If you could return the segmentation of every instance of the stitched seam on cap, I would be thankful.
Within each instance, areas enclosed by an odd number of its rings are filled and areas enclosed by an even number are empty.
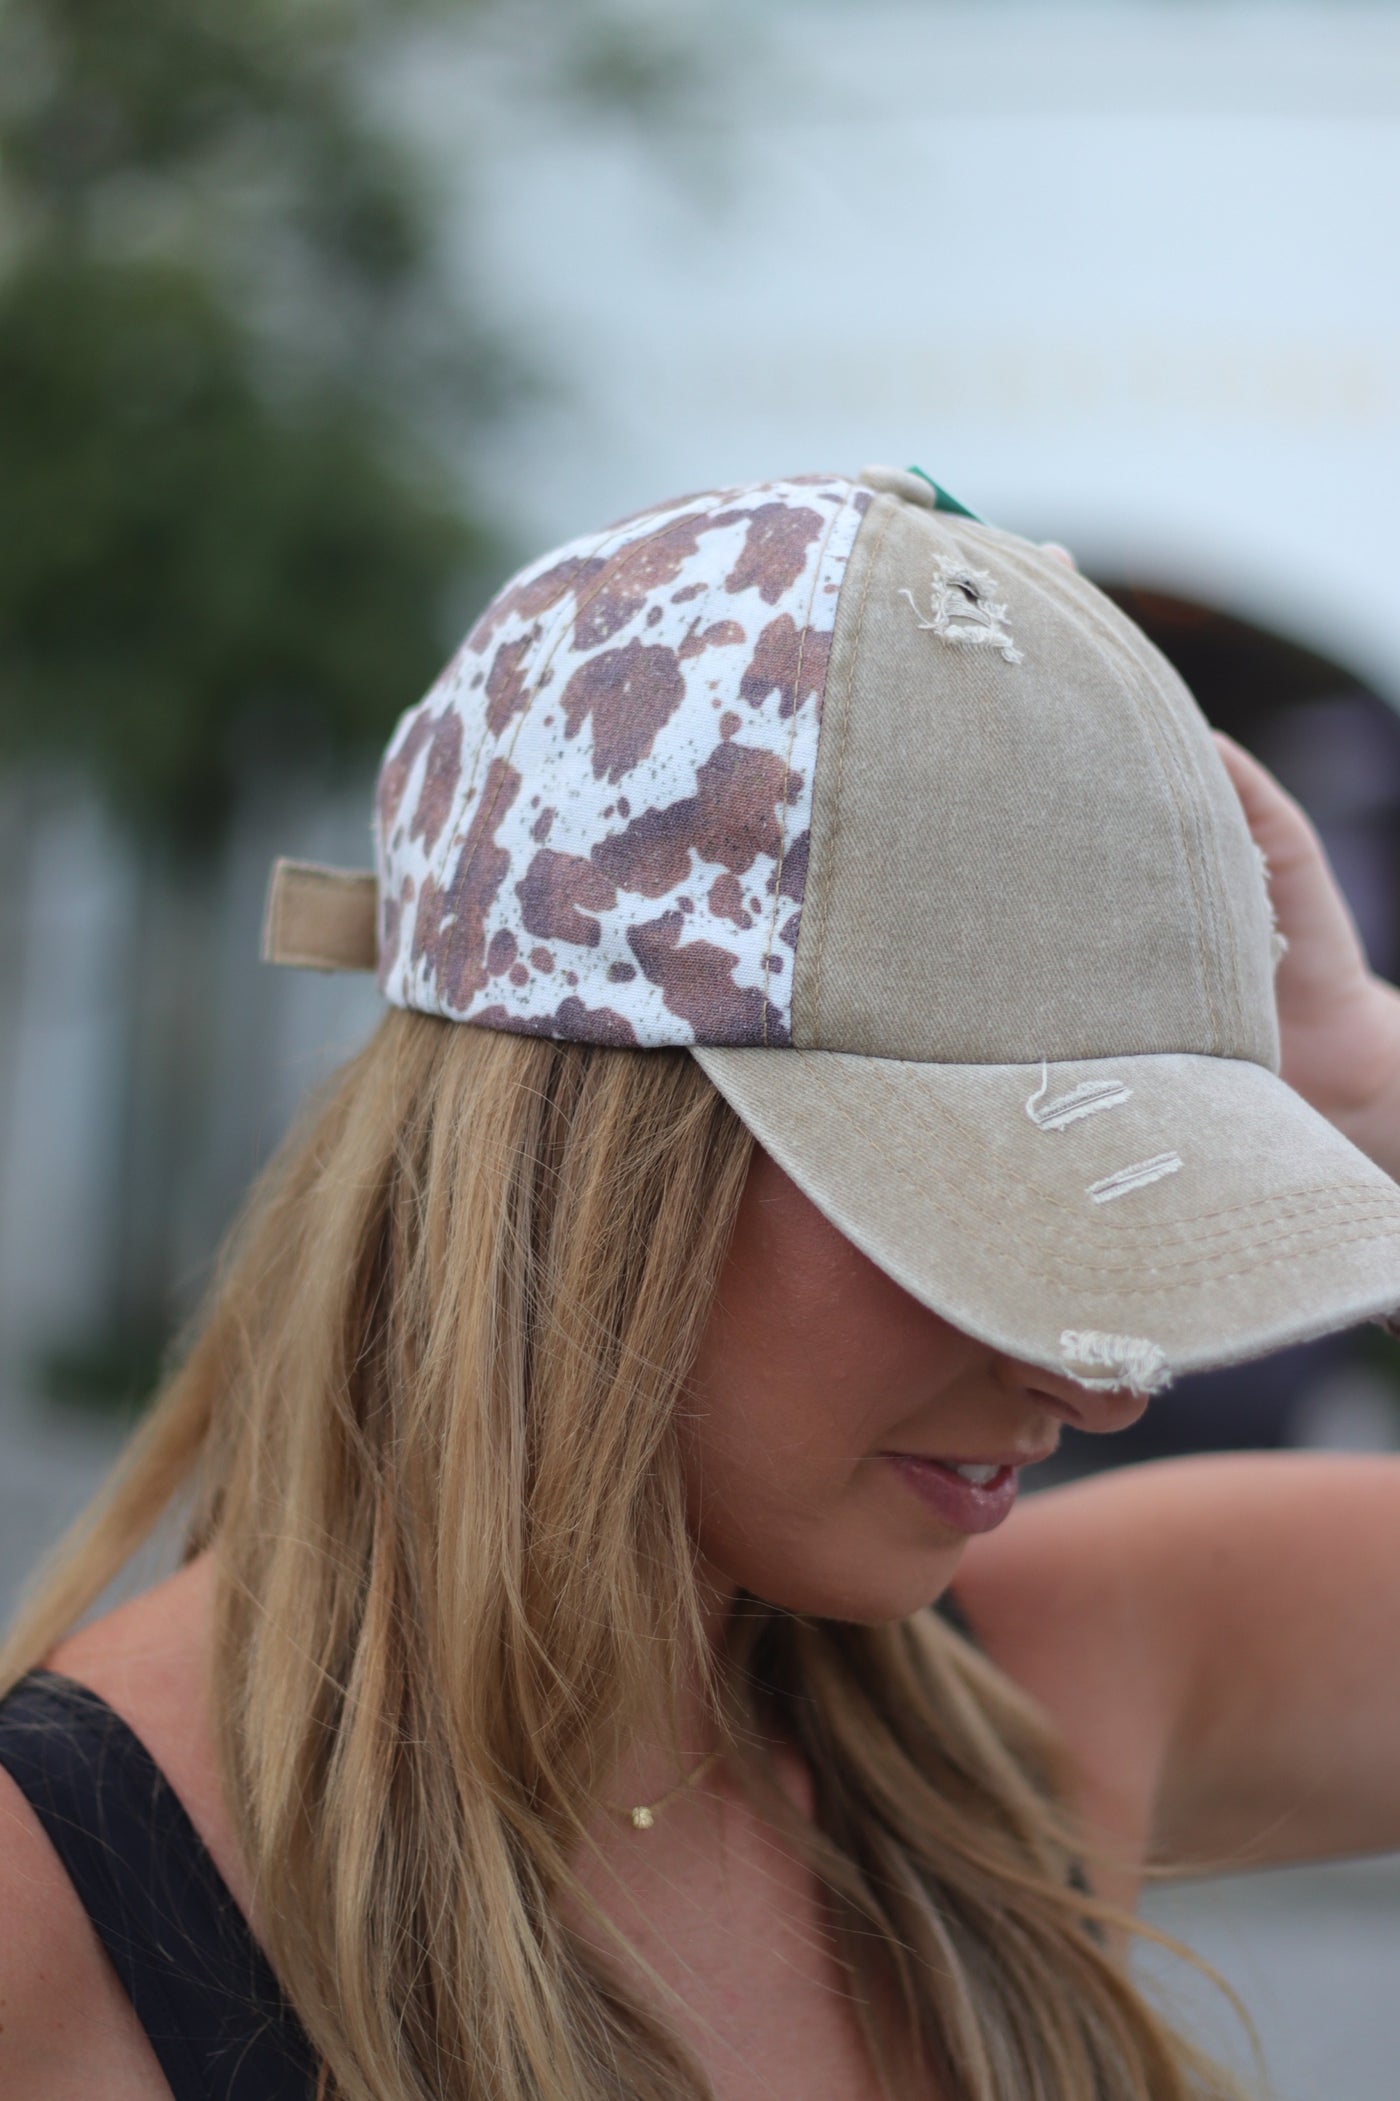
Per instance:
[[[1394,1238],[1400,1246],[1400,1220],[1392,1208],[1354,1210],[1333,1221],[1318,1221],[1306,1213],[1289,1214],[1289,1222],[1279,1230],[1246,1238],[1227,1248],[1227,1255],[1247,1255],[1253,1250],[1298,1246],[1307,1241],[1321,1240],[1323,1248],[1361,1237]],[[1082,1268],[1105,1278],[1160,1278],[1166,1280],[1161,1288],[1181,1288],[1170,1279],[1190,1280],[1218,1274],[1212,1267],[1214,1257],[1208,1253],[1191,1253],[1170,1261],[1147,1261],[1139,1259],[1124,1263],[1102,1261],[1092,1252],[1067,1251],[1058,1258],[1065,1267]],[[1198,1247],[1211,1239],[1231,1243],[1235,1237],[1224,1231],[1214,1236],[1198,1236]],[[1372,1236],[1368,1229],[1374,1226],[1390,1229]]]
[[[1352,1182],[1338,1184],[1332,1182],[1297,1185],[1195,1213],[1177,1226],[1158,1220],[1138,1224],[1118,1215],[1104,1230],[1111,1230],[1116,1242],[1128,1235],[1159,1239],[1164,1229],[1196,1232],[1199,1226],[1218,1219],[1238,1219],[1250,1212],[1269,1211],[1279,1204],[1306,1203],[1313,1210],[1321,1200],[1343,1210],[1376,1201],[1378,1193],[1371,1184]],[[982,1170],[986,1155],[984,1134],[943,1103],[936,1103],[936,1113],[966,1144],[966,1151],[960,1150],[959,1163],[968,1176],[993,1192],[999,1184]],[[1081,1221],[1080,1206],[1037,1182],[1031,1185],[1036,1196],[1066,1213],[1075,1222]],[[872,1076],[895,1104],[904,1108],[899,1080],[871,1060]],[[831,1095],[837,1092],[834,1082],[824,1074],[816,1074],[820,1085]],[[1303,1214],[1291,1210],[1273,1214],[1285,1219]],[[1224,1226],[1223,1234],[1234,1229]]]
[[[1226,1040],[1215,988],[1217,973],[1207,936],[1205,896],[1186,812],[1175,756],[1165,748],[1157,714],[1151,705],[1146,668],[1125,645],[1125,639],[1110,624],[1092,592],[1093,585],[1080,592],[1079,609],[1092,625],[1100,654],[1129,675],[1125,679],[1135,711],[1152,748],[1171,797],[1196,912],[1197,944],[1201,983],[1217,1052],[1225,1052]],[[1062,580],[1073,588],[1077,580],[1071,575]]]
[[[1256,1275],[1262,1271],[1297,1261],[1310,1253],[1304,1243],[1313,1237],[1305,1230],[1246,1245],[1241,1252],[1248,1257],[1255,1248],[1272,1250],[1229,1270],[1203,1270],[1201,1274],[1158,1280],[1158,1271],[1148,1270],[1147,1277],[1151,1281],[1114,1283],[1104,1295],[1145,1298],[1189,1291],[1198,1294],[1204,1281],[1221,1285]],[[1310,1250],[1313,1255],[1331,1250],[1391,1242],[1400,1250],[1400,1235],[1391,1219],[1389,1230],[1371,1230],[1371,1225],[1384,1226],[1384,1219],[1356,1221],[1331,1235],[1322,1248]]]
[[[1379,1193],[1365,1184],[1348,1184],[1338,1191],[1334,1185],[1300,1185],[1230,1206],[1219,1206],[1178,1222],[1155,1220],[1135,1225],[1127,1220],[1106,1222],[1102,1229],[1119,1246],[1128,1234],[1160,1240],[1164,1232],[1189,1232],[1194,1240],[1229,1237],[1239,1227],[1223,1225],[1215,1235],[1202,1234],[1199,1227],[1214,1220],[1235,1219],[1249,1211],[1282,1221],[1300,1217],[1316,1218],[1316,1197],[1323,1196],[1334,1205],[1334,1213],[1353,1214],[1380,1201]],[[984,1171],[985,1148],[978,1133],[942,1104],[937,1104],[937,1114],[957,1136],[970,1142],[967,1152],[955,1147],[963,1179],[997,1197],[1002,1184]],[[1031,1185],[1036,1201],[1064,1214],[1069,1223],[1083,1227],[1092,1223],[1080,1206],[1038,1183]],[[897,1083],[872,1060],[872,1076],[894,1104],[902,1108]],[[820,1089],[830,1098],[839,1093],[832,1080],[809,1061],[803,1061]],[[842,1111],[879,1150],[874,1133],[854,1115],[849,1099],[841,1098]],[[1270,1211],[1264,1207],[1307,1200],[1307,1211]],[[1383,1207],[1382,1215],[1397,1216],[1393,1207]],[[923,1188],[906,1175],[910,1186]]]
[[[1227,1271],[1201,1265],[1196,1272],[1171,1277],[1152,1267],[1120,1278],[1109,1266],[1082,1261],[1060,1275],[1072,1275],[1073,1289],[1092,1295],[1096,1289],[1107,1299],[1163,1297],[1184,1292],[1199,1294],[1204,1284],[1221,1285],[1251,1277],[1267,1269],[1312,1258],[1326,1252],[1371,1244],[1392,1244],[1400,1253],[1400,1234],[1393,1220],[1377,1219],[1354,1220],[1336,1231],[1319,1247],[1307,1246],[1316,1236],[1304,1230],[1245,1244],[1240,1253],[1247,1258],[1259,1249],[1259,1260],[1248,1259]],[[1058,1281],[1057,1274],[1021,1265],[1052,1284]],[[1079,1278],[1078,1271],[1087,1271],[1089,1279],[1107,1279],[1099,1285]]]
[[[1110,628],[1098,604],[1095,588],[1073,571],[1056,580],[1076,595],[1074,602],[1090,630],[1085,639],[1108,668],[1119,677],[1126,690],[1172,802],[1195,909],[1199,980],[1217,1050],[1224,1051],[1224,1034],[1213,988],[1214,976],[1206,934],[1202,894],[1176,772],[1162,744],[1153,712],[1143,701],[1141,668],[1130,653],[1125,666],[1122,639]],[[1050,604],[1061,610],[1059,599],[1047,587],[1014,538],[1007,537],[1005,555],[1024,581],[1037,586]]]
[[[1197,943],[1201,980],[1214,1037],[1213,1050],[1223,1054],[1227,1046],[1225,1026],[1217,1000],[1217,973],[1208,934],[1202,871],[1199,867],[1174,754],[1168,750],[1149,694],[1144,670],[1121,645],[1122,638],[1100,621],[1104,643],[1118,661],[1125,684],[1130,688],[1136,713],[1154,750],[1173,804],[1195,910]]]
[[[1207,889],[1202,868],[1197,857],[1188,818],[1178,750],[1170,749],[1166,732],[1176,730],[1170,716],[1165,726],[1153,704],[1152,684],[1147,667],[1128,646],[1126,638],[1112,626],[1098,604],[1091,600],[1085,607],[1101,633],[1105,644],[1130,674],[1139,715],[1158,755],[1174,804],[1196,912],[1202,982],[1215,1035],[1215,1052],[1224,1053],[1227,1043],[1224,1020],[1217,999],[1217,990],[1225,990],[1208,935],[1213,929],[1215,914],[1207,909]]]
[[[782,828],[774,880],[774,897],[765,944],[763,999],[761,1030],[762,1045],[768,1045],[768,1020],[770,1007],[771,961],[781,900],[781,880],[785,859],[791,813],[788,791],[800,703],[801,681],[807,638],[827,551],[836,526],[849,506],[853,492],[848,490],[847,497],[831,517],[815,562],[811,589],[799,640],[793,687],[792,717],[784,763],[782,798]],[[796,956],[794,948],[793,974],[789,981],[795,998],[795,974]],[[817,697],[818,741],[820,732],[821,695]],[[812,770],[815,777],[815,745]]]
[[[1241,974],[1242,957],[1236,922],[1224,894],[1217,895],[1217,885],[1207,880],[1212,924],[1224,937],[1218,945],[1230,947],[1230,970],[1221,969],[1222,988],[1228,996],[1241,1044],[1249,1033],[1243,998]],[[1175,710],[1164,705],[1161,711],[1162,720],[1179,753],[1184,770],[1188,766],[1197,791],[1194,801],[1203,814],[1203,825],[1219,857],[1221,842],[1216,814],[1201,773],[1198,754]],[[1140,665],[1144,676],[1155,685],[1157,672],[1153,657],[1160,654],[1170,674],[1181,686],[1192,706],[1196,704],[1188,686],[1162,652],[1155,652],[1148,638],[1135,631],[1118,638]]]
[[[1233,1011],[1238,1043],[1242,1047],[1250,1035],[1244,1007],[1241,973],[1241,950],[1235,918],[1223,887],[1207,871],[1206,880],[1210,898],[1212,922],[1216,925],[1221,978]],[[1182,753],[1183,764],[1189,766],[1197,788],[1196,805],[1202,816],[1202,830],[1207,835],[1217,866],[1223,848],[1217,819],[1193,744],[1173,709],[1164,706],[1163,714]],[[1229,970],[1221,951],[1229,947]]]
[[[982,1171],[987,1153],[984,1130],[969,1122],[951,1105],[922,1096],[919,1103],[920,1114],[932,1109],[945,1127],[966,1143],[959,1161],[969,1174],[993,1188],[997,1183]],[[1228,1217],[1284,1199],[1344,1198],[1348,1190],[1369,1198],[1374,1192],[1367,1183],[1307,1184],[1264,1194],[1194,1215],[1196,1220]],[[902,1114],[907,1107],[904,1096],[907,1083],[898,1076],[903,1071],[914,1072],[917,1068],[900,1066],[897,1061],[869,1059],[869,1079],[884,1090],[891,1103]],[[1040,1181],[1025,1183],[1049,1203],[1061,1206],[1069,1216],[1079,1217],[1079,1204],[1066,1201]],[[1127,1233],[1161,1234],[1161,1222],[1135,1226],[1126,1219],[1115,1219],[1111,1228],[1116,1239]],[[836,1081],[809,1063],[808,1070],[828,1094],[837,1093]],[[1093,1163],[1085,1163],[1086,1173]]]
[[[840,739],[831,826],[826,845],[827,874],[820,893],[811,1005],[812,1031],[819,1037],[822,1032],[820,998],[831,893],[835,875],[836,849],[841,830],[843,786],[851,708],[867,604],[875,569],[890,525],[899,509],[894,498],[883,498],[888,505],[868,561],[862,588],[843,699]],[[796,959],[794,955],[794,1011],[796,999]],[[813,818],[817,788],[814,765]]]
[[[1197,1257],[1170,1265],[1150,1265],[1146,1275],[1158,1279],[1166,1268],[1183,1269],[1194,1264],[1215,1282],[1225,1282],[1296,1257],[1297,1244],[1327,1229],[1314,1223],[1295,1230],[1244,1244],[1238,1253],[1247,1254],[1254,1248],[1275,1250],[1260,1261],[1228,1272],[1210,1271]],[[968,1226],[965,1211],[958,1211],[931,1191],[930,1184],[915,1181],[905,1164],[887,1152],[868,1129],[861,1135],[899,1181],[917,1191],[922,1201],[958,1225],[959,1236],[1004,1263],[1007,1247],[991,1243]],[[1015,1254],[1020,1270],[1056,1285],[1065,1276],[1082,1289],[1077,1272],[1114,1277],[1119,1270],[1141,1279],[1143,1272],[1141,1261],[1130,1265],[1105,1264],[1088,1255],[1065,1259],[1052,1257],[1053,1267],[1048,1269],[1019,1247]],[[1327,1245],[1340,1246],[1392,1237],[1400,1247],[1400,1222],[1392,1209],[1350,1220],[1350,1229],[1332,1232]],[[1114,1282],[1111,1288],[1114,1297],[1131,1296],[1199,1288],[1199,1274],[1174,1282]],[[1390,1233],[1373,1233],[1358,1228],[1389,1221]]]
[[[1006,1245],[991,1243],[968,1226],[966,1213],[931,1192],[928,1184],[915,1181],[906,1164],[886,1152],[875,1136],[866,1130],[862,1136],[900,1182],[916,1190],[922,1200],[958,1226],[960,1237],[1003,1263],[1006,1257]],[[1116,1279],[1120,1272],[1129,1277],[1143,1277],[1143,1264],[1104,1264],[1090,1255],[1062,1258],[1052,1255],[1049,1270],[1020,1247],[1016,1259],[1022,1271],[1054,1284],[1064,1277],[1080,1289],[1079,1271]],[[1239,1253],[1247,1254],[1252,1249],[1291,1249],[1292,1253],[1274,1253],[1258,1263],[1229,1272],[1210,1271],[1205,1263],[1191,1257],[1169,1266],[1179,1270],[1194,1265],[1216,1281],[1225,1281],[1294,1257],[1298,1244],[1327,1229],[1312,1223],[1291,1233],[1245,1242]],[[1400,1224],[1392,1208],[1351,1219],[1348,1230],[1332,1231],[1328,1244],[1338,1246],[1393,1237],[1400,1246]],[[1114,1282],[1110,1289],[1117,1296],[1200,1288],[1200,1275],[1192,1275],[1173,1283]],[[1389,1220],[1390,1234],[1372,1233],[1358,1228]],[[1149,1265],[1147,1276],[1160,1277],[1167,1265]]]

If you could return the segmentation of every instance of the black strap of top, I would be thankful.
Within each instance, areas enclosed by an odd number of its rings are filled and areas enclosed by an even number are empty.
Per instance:
[[[0,1759],[34,1809],[126,1990],[177,2101],[307,2101],[315,2087],[312,2046],[185,1810],[139,1738],[96,1693],[58,1674],[36,1669],[0,1703]]]

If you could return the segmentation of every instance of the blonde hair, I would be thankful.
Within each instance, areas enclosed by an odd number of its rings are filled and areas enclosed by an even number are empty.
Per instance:
[[[322,2061],[322,2091],[346,2101],[699,2101],[709,2090],[698,2061],[613,1962],[559,1917],[562,1898],[580,1901],[622,1951],[629,1946],[582,1890],[571,1864],[615,1759],[689,1671],[709,1690],[747,1793],[782,1825],[820,1879],[873,2064],[890,2091],[915,2092],[933,2076],[962,2101],[1197,2101],[1238,2091],[1140,1995],[1119,1949],[1138,1923],[1073,1886],[1059,1752],[1042,1714],[932,1610],[883,1627],[805,1619],[743,1595],[721,1656],[705,1638],[677,1427],[747,1173],[752,1138],[685,1050],[617,1051],[497,1033],[393,1010],[285,1145],[252,1194],[192,1342],[94,1510],[63,1548],[0,1656],[0,1687],[14,1682],[85,1611],[181,1492],[192,1497],[184,1557],[214,1549],[214,1708],[222,1777],[270,1958]],[[796,1743],[815,1780],[814,1823],[786,1802],[769,1760],[777,1733]]]

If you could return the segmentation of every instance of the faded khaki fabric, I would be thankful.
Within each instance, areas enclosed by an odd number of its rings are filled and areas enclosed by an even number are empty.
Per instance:
[[[1089,1081],[1118,1080],[1127,1098],[1056,1129],[1038,1128],[1025,1109],[1043,1080],[1041,1065],[933,1065],[806,1050],[784,1054],[699,1048],[695,1055],[763,1145],[838,1227],[897,1282],[948,1320],[1018,1359],[1077,1377],[1087,1367],[1068,1338],[1088,1334],[1125,1343],[1096,1368],[1126,1375],[1104,1380],[1157,1391],[1175,1374],[1241,1361],[1385,1312],[1400,1303],[1400,1188],[1261,1064],[1173,1053],[1051,1065],[1050,1086],[1061,1099]],[[1156,1171],[1112,1194],[1114,1178],[1135,1167]]]
[[[946,1062],[1001,1062],[1179,1049],[1277,1064],[1268,904],[1246,825],[1198,708],[1168,663],[1101,593],[1061,563],[1007,533],[877,496],[852,553],[833,640],[814,795],[811,861],[794,984],[795,1044]],[[941,558],[993,577],[1021,659],[1009,664],[995,646],[953,646],[917,623]]]
[[[377,887],[373,875],[280,858],[274,863],[266,904],[262,952],[265,960],[327,970],[371,970],[375,968]]]

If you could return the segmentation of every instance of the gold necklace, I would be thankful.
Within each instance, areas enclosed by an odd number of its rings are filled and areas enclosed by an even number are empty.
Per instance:
[[[709,1753],[682,1781],[653,1803],[636,1805],[630,1808],[619,1808],[609,1805],[613,1814],[626,1818],[636,1830],[645,1830],[651,1828],[660,1809],[693,1784],[721,1756],[722,1746]]]

